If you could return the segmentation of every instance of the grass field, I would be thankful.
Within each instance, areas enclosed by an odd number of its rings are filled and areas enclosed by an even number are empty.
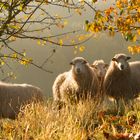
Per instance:
[[[104,134],[108,140],[123,140],[122,137],[127,137],[131,133],[135,134],[140,133],[140,103],[135,103],[133,110],[126,107],[125,110],[121,116],[117,115],[113,115],[113,113],[106,113],[100,109],[100,105],[98,107],[94,101],[88,100],[84,102],[80,102],[76,105],[67,105],[60,110],[54,109],[51,99],[44,104],[32,104],[25,107],[21,112],[16,120],[2,119],[0,121],[0,140],[105,140]],[[111,135],[119,135],[115,137],[109,136],[108,132]],[[123,139],[126,140],[128,139]]]

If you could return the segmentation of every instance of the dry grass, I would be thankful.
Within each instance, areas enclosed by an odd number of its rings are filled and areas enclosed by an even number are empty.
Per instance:
[[[99,109],[100,107],[96,105],[94,101],[88,100],[84,102],[80,102],[76,105],[67,105],[59,111],[54,109],[53,104],[52,106],[52,101],[48,101],[44,104],[32,104],[25,107],[19,115],[16,120],[12,120],[4,119],[0,120],[0,139],[9,140],[103,140],[105,139],[103,135],[104,132],[119,133],[136,133],[140,132],[140,104],[134,104],[134,110],[126,109],[122,116],[117,116],[110,114],[106,115],[104,112]]]

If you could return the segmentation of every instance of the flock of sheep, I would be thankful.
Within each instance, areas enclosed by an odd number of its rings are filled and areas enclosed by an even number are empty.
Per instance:
[[[102,60],[97,60],[92,63],[94,64],[89,64],[84,58],[80,57],[78,57],[74,58],[70,64],[72,65],[71,69],[67,72],[65,72],[59,75],[58,76],[55,81],[52,88],[53,92],[54,101],[68,102],[73,100],[78,101],[81,99],[84,99],[95,97],[101,98],[108,97],[114,98],[118,106],[119,99],[123,99],[127,104],[130,100],[137,98],[140,92],[140,61],[130,62],[127,61],[131,58],[125,54],[119,53],[121,54],[116,54],[112,59],[110,63],[111,64],[107,64]]]
[[[101,98],[105,96],[114,98],[118,104],[119,99],[123,99],[127,102],[138,97],[140,92],[140,61],[128,62],[130,57],[126,55],[121,53],[122,54],[116,54],[112,59],[110,64],[106,64],[103,60],[97,60],[92,63],[94,64],[90,64],[82,57],[76,57],[70,62],[71,68],[70,70],[61,74],[57,76],[52,87],[53,95],[54,102],[62,102],[67,103],[72,101],[77,102],[77,101],[89,98],[97,98],[95,97]],[[31,85],[25,84],[13,84],[0,82],[0,117],[14,119],[20,111],[21,106],[29,103],[32,101],[43,101],[44,97],[43,93],[40,88]]]

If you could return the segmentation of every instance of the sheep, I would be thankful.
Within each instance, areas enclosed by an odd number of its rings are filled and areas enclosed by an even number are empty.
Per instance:
[[[95,60],[91,65],[92,69],[93,68],[97,75],[99,81],[100,89],[100,94],[102,94],[102,86],[105,74],[106,74],[107,69],[109,65],[104,62],[104,60],[100,59],[102,60]]]
[[[6,118],[15,119],[20,111],[20,109],[22,106],[27,104],[31,102],[32,101],[43,101],[43,94],[40,88],[31,85],[25,84],[16,84],[0,82],[0,117],[2,118]]]
[[[99,82],[97,77],[95,73],[87,61],[82,57],[77,57],[73,59],[70,64],[72,66],[70,70],[61,74],[57,76],[52,88],[53,93],[53,97],[55,101],[61,101],[66,102],[70,101],[70,102],[74,100],[74,101],[78,101],[83,98],[87,99],[87,96],[95,97],[98,91]]]
[[[117,54],[113,57],[105,76],[103,83],[103,89],[104,93],[110,97],[112,97],[115,99],[116,99],[117,106],[120,99],[122,99],[126,102],[128,103],[128,101],[137,97],[139,92],[140,92],[140,62],[134,62],[128,63],[127,61],[132,57],[130,57],[125,54],[119,53],[121,54]]]
[[[104,62],[104,60],[100,59],[102,60],[95,60],[91,65],[91,67],[93,67],[97,74],[99,81],[102,81],[103,80],[106,73],[107,69],[109,65]]]
[[[132,80],[136,80],[134,81],[138,83],[136,84],[139,84],[140,82],[140,61],[134,61],[129,63],[131,69],[131,73],[133,73]],[[138,92],[140,89],[140,88],[138,85],[137,89],[138,87]]]

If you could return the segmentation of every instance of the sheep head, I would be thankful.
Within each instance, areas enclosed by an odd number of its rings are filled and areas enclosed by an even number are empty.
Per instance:
[[[112,60],[116,65],[120,71],[122,71],[128,68],[129,66],[128,62],[127,61],[132,57],[125,55],[127,54],[116,54],[112,59]]]
[[[70,63],[71,66],[72,64],[72,71],[73,71],[75,75],[81,75],[85,73],[86,71],[86,67],[89,65],[87,61],[82,57],[77,57],[73,59]]]
[[[107,64],[102,60],[96,60],[96,62],[95,60],[91,66],[93,68],[97,71],[97,74],[99,78],[103,78],[105,76],[107,69],[109,65]]]

